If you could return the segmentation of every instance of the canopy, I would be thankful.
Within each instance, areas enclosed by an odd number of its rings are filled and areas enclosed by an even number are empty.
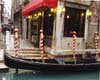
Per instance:
[[[52,8],[57,6],[57,0],[31,0],[31,2],[25,6],[22,10],[22,14],[23,16],[27,16],[29,13],[35,10],[40,8],[47,7]]]

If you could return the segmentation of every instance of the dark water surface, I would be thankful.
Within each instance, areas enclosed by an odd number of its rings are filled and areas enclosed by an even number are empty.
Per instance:
[[[51,73],[47,72],[49,73],[45,72],[47,73],[40,72],[36,72],[36,73],[32,71],[26,71],[20,70],[18,74],[15,74],[15,72],[11,72],[11,71],[8,73],[0,73],[0,80],[99,80],[99,71],[87,72],[73,72],[71,73],[72,72],[65,73],[61,73],[59,72],[55,73],[57,72],[53,73]]]

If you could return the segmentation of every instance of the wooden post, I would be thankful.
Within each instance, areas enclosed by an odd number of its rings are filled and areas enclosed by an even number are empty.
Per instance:
[[[44,35],[43,34],[43,30],[41,28],[40,33],[40,48],[41,52],[40,50],[41,57],[43,64],[45,62],[43,58],[44,58],[44,48],[43,41]]]
[[[18,40],[18,29],[16,27],[14,30],[14,44],[15,52],[14,56],[17,57],[18,57],[18,47],[19,49]],[[16,68],[16,72],[18,75],[18,68]]]
[[[18,57],[18,47],[19,49],[18,40],[18,29],[16,27],[14,30],[15,35],[14,36],[14,42],[15,54],[14,53],[15,57]]]
[[[100,57],[98,55],[98,43],[99,37],[98,36],[98,32],[95,32],[94,34],[95,44],[95,48],[96,58]]]
[[[73,31],[73,57],[75,64],[76,62],[76,58],[75,54],[76,46],[76,33],[77,32]]]
[[[18,74],[18,68],[16,68],[16,74]]]

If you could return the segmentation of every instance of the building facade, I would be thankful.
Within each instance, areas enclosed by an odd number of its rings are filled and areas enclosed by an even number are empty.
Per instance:
[[[23,4],[23,0],[12,0],[12,7],[11,12],[12,16],[13,26],[18,28],[19,30],[20,37],[22,34],[22,19],[21,12],[21,8]]]
[[[24,18],[21,14],[22,7],[29,3],[30,0],[12,0],[12,8],[11,12],[12,16],[12,20],[15,28],[16,26],[19,30],[20,37],[26,39],[26,37],[23,37],[27,35],[23,33],[26,33],[26,27],[25,29],[26,25],[25,22],[27,21],[25,17],[25,20]],[[23,24],[23,22],[24,22],[24,23]]]
[[[45,4],[50,8],[44,8],[45,5],[43,6],[42,7],[40,3],[40,8],[38,5],[34,7],[34,6],[35,2],[34,2],[35,0],[32,0],[32,1],[26,5],[23,5],[22,8],[22,24],[20,27],[22,26],[22,35],[23,39],[27,39],[32,42],[33,45],[37,47],[39,47],[39,42],[40,29],[43,29],[44,38],[44,42],[45,50],[46,51],[53,54],[54,53],[59,54],[63,54],[68,52],[69,54],[68,50],[72,50],[73,48],[73,36],[72,32],[75,31],[76,33],[77,38],[76,39],[76,49],[84,49],[88,48],[93,49],[95,48],[94,37],[94,32],[98,31],[99,33],[98,15],[98,10],[99,8],[97,2],[93,1],[73,0],[55,0],[56,4],[57,4],[55,8],[50,7],[51,5]],[[33,8],[29,8],[30,5],[34,5],[33,6]],[[32,4],[31,4],[32,2],[33,1],[34,3]],[[39,2],[37,1],[36,1],[37,4]],[[14,18],[14,20],[18,20],[16,19]],[[14,23],[17,24],[18,26],[18,23]],[[16,17],[18,18],[17,15]],[[24,11],[25,10],[27,11]]]
[[[1,25],[3,21],[3,13],[4,5],[3,0],[0,0],[0,33],[1,31]]]

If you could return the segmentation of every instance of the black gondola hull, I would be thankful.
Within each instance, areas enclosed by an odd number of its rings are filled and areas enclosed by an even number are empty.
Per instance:
[[[30,59],[23,59],[14,57],[9,55],[10,54],[5,53],[4,56],[4,61],[7,66],[12,68],[21,69],[33,70],[40,71],[88,71],[92,70],[90,71],[94,70],[98,70],[100,66],[100,63],[99,62],[91,63],[75,63],[77,64],[71,63],[62,64],[54,63],[48,63],[36,62]]]

